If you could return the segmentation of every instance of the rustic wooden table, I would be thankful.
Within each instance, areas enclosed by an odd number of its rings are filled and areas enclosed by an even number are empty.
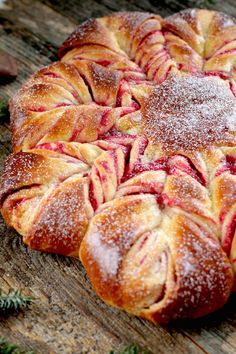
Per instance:
[[[2,219],[0,225],[0,288],[6,290],[10,288],[20,288],[27,294],[33,295],[37,299],[30,310],[0,320],[0,334],[25,348],[42,354],[53,353],[96,353],[107,354],[112,347],[118,349],[136,341],[153,353],[194,353],[236,353],[236,296],[232,296],[229,302],[223,310],[206,318],[190,323],[180,323],[164,328],[133,317],[109,307],[97,298],[79,261],[54,255],[44,254],[32,251],[23,245],[20,237],[13,231],[7,229]],[[118,1],[108,0],[67,0],[63,1],[49,0],[35,1],[25,0],[0,1],[0,48],[5,49],[17,59],[19,74],[16,80],[10,84],[0,87],[0,99],[8,99],[29,75],[41,67],[56,59],[57,47],[75,28],[77,24],[91,17],[98,17],[117,10],[134,10],[155,12],[165,16],[184,8],[194,6],[197,1],[122,0]],[[0,122],[0,165],[11,150],[9,127],[8,123]],[[208,6],[236,16],[236,0],[223,1],[219,0]]]

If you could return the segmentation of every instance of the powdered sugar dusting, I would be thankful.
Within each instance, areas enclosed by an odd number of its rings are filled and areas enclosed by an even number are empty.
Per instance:
[[[117,273],[120,261],[120,256],[119,247],[113,244],[109,245],[110,244],[105,244],[101,239],[101,235],[98,233],[94,232],[91,236],[89,241],[90,243],[90,250],[93,254],[94,258],[97,262],[99,262],[101,272],[102,270],[102,275],[111,276],[115,276]]]
[[[179,78],[172,78],[153,90],[153,92],[147,101],[144,110],[143,126],[146,133],[153,143],[161,143],[166,150],[176,151],[201,149],[207,146],[229,141],[229,131],[235,127],[236,117],[236,100],[231,91],[227,83],[217,77],[206,77],[204,78],[187,76]]]
[[[185,219],[185,221],[179,224],[183,237],[181,241],[177,241],[177,251],[180,258],[177,258],[177,267],[181,282],[179,297],[183,299],[182,308],[183,311],[185,307],[188,313],[190,308],[205,306],[214,310],[216,305],[215,298],[216,294],[221,294],[222,298],[227,298],[230,291],[231,282],[229,281],[231,272],[230,266],[225,259],[217,240],[213,239],[207,232],[198,225],[189,220]],[[179,310],[181,314],[181,308]]]

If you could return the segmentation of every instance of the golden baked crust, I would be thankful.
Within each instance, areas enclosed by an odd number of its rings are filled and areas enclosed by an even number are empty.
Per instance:
[[[176,318],[195,318],[209,313],[221,307],[227,300],[232,290],[236,271],[236,200],[235,196],[236,180],[236,99],[235,78],[236,22],[230,16],[213,11],[192,9],[184,11],[164,19],[157,15],[145,13],[118,13],[102,18],[86,21],[65,41],[59,51],[60,60],[40,70],[27,81],[11,100],[10,105],[13,149],[14,153],[6,160],[1,183],[1,212],[8,225],[16,229],[23,237],[24,242],[34,249],[80,257],[96,291],[106,302],[157,323],[165,323]]]

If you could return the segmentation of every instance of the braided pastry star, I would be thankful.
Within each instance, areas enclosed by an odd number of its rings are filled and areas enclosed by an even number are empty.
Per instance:
[[[13,151],[5,163],[1,186],[1,212],[8,225],[16,229],[31,248],[80,258],[97,293],[108,303],[155,322],[164,323],[177,318],[195,318],[216,310],[226,302],[232,290],[236,268],[236,176],[236,132],[235,128],[236,110],[236,59],[236,24],[234,19],[221,13],[204,10],[187,10],[164,19],[156,15],[144,13],[121,13],[85,22],[65,41],[59,51],[61,60],[40,70],[27,81],[10,102]]]

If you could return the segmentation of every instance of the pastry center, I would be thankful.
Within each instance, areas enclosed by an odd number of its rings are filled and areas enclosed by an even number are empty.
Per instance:
[[[143,110],[142,124],[145,133],[152,143],[157,144],[161,144],[164,149],[172,151],[191,150],[197,150],[215,144],[225,143],[233,139],[233,137],[230,132],[235,130],[236,122],[236,99],[231,91],[228,83],[217,77],[194,77],[186,76],[184,77],[177,77],[167,80],[159,86],[156,86],[149,97],[146,101]]]

